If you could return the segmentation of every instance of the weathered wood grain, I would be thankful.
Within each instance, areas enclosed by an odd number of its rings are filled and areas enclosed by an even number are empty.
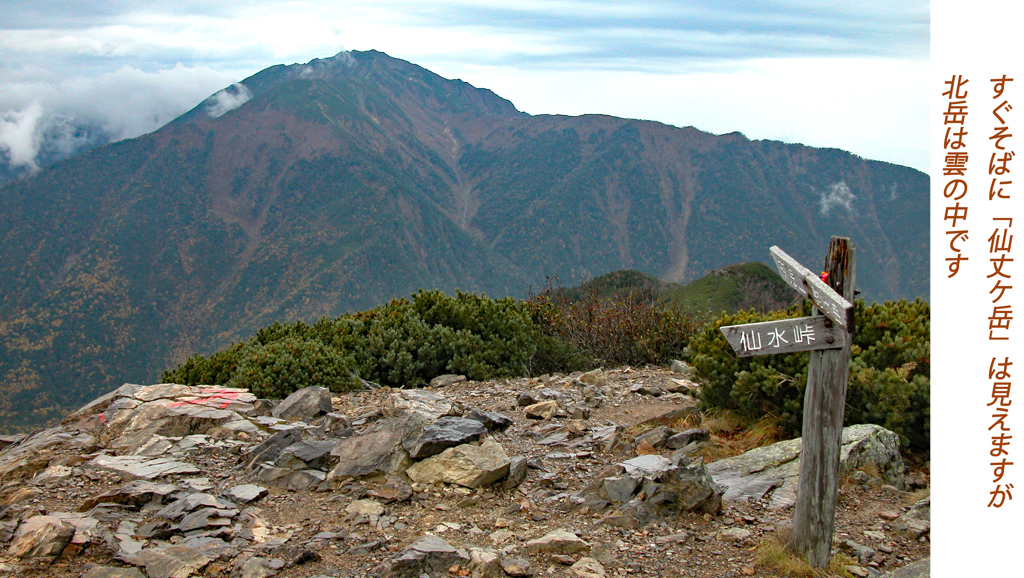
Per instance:
[[[738,356],[742,357],[841,348],[847,344],[846,331],[839,327],[826,316],[815,316],[740,325],[719,327],[721,331]]]
[[[844,348],[812,351],[803,408],[802,446],[797,498],[793,520],[794,542],[798,550],[805,553],[811,566],[822,568],[828,564],[834,530],[839,478],[839,452],[849,371],[850,351],[850,338]],[[829,284],[842,290],[844,300],[848,302],[854,298],[855,270],[855,257],[853,245],[848,238],[832,237],[825,268]],[[854,322],[851,307],[845,328],[851,332]]]

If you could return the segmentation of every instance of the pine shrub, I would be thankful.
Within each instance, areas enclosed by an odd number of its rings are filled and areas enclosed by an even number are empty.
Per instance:
[[[928,452],[930,421],[930,328],[928,303],[920,300],[912,302],[902,301],[867,305],[861,299],[855,303],[855,330],[851,347],[850,377],[846,399],[845,424],[876,423],[899,434],[904,446],[918,452]],[[736,325],[804,316],[810,313],[806,305],[764,315],[751,311],[722,316],[708,325],[690,341],[685,354],[701,384],[701,407],[706,410],[716,408],[730,410],[751,423],[773,414],[782,430],[791,435],[801,435],[803,397],[807,380],[808,352],[739,358],[719,330],[721,326]]]

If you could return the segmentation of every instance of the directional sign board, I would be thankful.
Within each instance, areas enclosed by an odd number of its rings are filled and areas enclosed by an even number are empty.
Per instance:
[[[780,275],[786,283],[810,301],[823,313],[847,332],[852,327],[853,305],[825,283],[816,275],[784,252],[778,246],[772,246],[769,251],[779,271]]]
[[[816,316],[723,327],[719,328],[739,357],[776,354],[823,349],[842,348],[846,343],[846,331],[840,329],[826,317]]]

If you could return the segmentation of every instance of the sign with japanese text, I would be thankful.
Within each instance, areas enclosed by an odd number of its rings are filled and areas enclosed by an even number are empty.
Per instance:
[[[842,328],[848,330],[852,327],[853,305],[825,283],[816,275],[799,263],[776,246],[771,246],[770,252],[783,280],[791,287],[813,303],[824,314]]]
[[[844,347],[847,341],[846,332],[825,316],[814,316],[732,326],[724,326],[719,329],[736,353],[741,357],[787,353]]]

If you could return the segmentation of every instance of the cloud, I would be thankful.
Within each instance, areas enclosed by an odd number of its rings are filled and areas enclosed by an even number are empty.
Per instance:
[[[75,77],[53,82],[17,82],[5,84],[0,92],[0,147],[10,165],[34,170],[37,166],[63,158],[99,144],[139,136],[155,130],[200,103],[209,95],[232,81],[226,74],[205,67],[176,65],[172,68],[148,72],[126,66],[112,72],[94,77]]]
[[[236,83],[231,86],[220,91],[213,95],[207,105],[207,113],[210,118],[217,118],[232,110],[237,108],[252,98],[252,94],[250,90],[240,83]]]
[[[37,169],[36,156],[41,136],[37,128],[40,123],[43,111],[39,101],[33,101],[27,106],[20,110],[10,110],[0,116],[0,153],[4,154],[12,167],[25,168],[33,171]]]
[[[850,190],[848,186],[844,181],[840,181],[829,186],[827,190],[820,193],[819,207],[822,216],[828,216],[833,207],[841,207],[848,211],[852,211],[852,203],[856,198]]]

